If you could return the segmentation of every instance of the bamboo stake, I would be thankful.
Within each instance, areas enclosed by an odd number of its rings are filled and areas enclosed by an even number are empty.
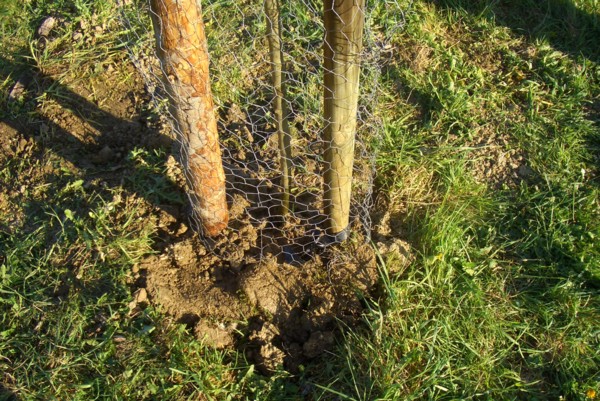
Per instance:
[[[364,10],[365,0],[324,0],[324,23],[326,32],[324,47],[324,114],[326,122],[324,134],[326,145],[325,155],[326,167],[324,178],[325,182],[325,211],[328,217],[327,234],[341,240],[345,238],[349,224],[349,219],[355,135],[357,122],[357,111],[359,90],[360,56],[362,48],[362,36],[364,24]]]
[[[265,0],[264,4],[265,12],[267,19],[268,39],[270,52],[270,60],[272,68],[272,82],[275,94],[274,99],[274,112],[277,124],[278,140],[280,155],[280,166],[282,175],[281,180],[281,185],[283,192],[281,208],[281,214],[286,215],[289,210],[290,188],[292,164],[291,166],[291,138],[289,125],[287,120],[288,110],[286,99],[285,86],[282,79],[283,73],[283,55],[281,37],[280,5],[278,0]]]
[[[229,217],[226,200],[225,185],[225,176],[222,164],[214,105],[210,86],[209,67],[209,59],[200,0],[150,0],[158,53],[164,74],[163,78],[171,98],[171,108],[176,120],[176,125],[181,145],[181,154],[188,184],[191,190],[190,196],[193,209],[199,216],[203,232],[209,236],[215,236],[227,227]]]

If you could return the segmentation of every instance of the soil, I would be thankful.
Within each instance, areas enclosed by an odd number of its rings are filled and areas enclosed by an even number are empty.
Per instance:
[[[280,365],[294,372],[301,363],[319,356],[335,345],[335,338],[344,326],[355,327],[361,322],[365,299],[373,296],[377,289],[378,277],[375,255],[371,246],[357,241],[328,249],[302,264],[290,264],[282,260],[283,256],[265,255],[261,258],[255,253],[258,248],[254,245],[257,235],[244,235],[234,241],[243,251],[228,261],[207,249],[205,243],[197,236],[187,232],[183,235],[171,237],[161,253],[148,257],[135,268],[136,287],[147,291],[149,302],[161,306],[165,312],[191,328],[199,339],[216,348],[236,347],[244,351],[263,373],[270,373]],[[132,313],[145,302],[136,302],[139,292],[134,294]],[[232,229],[228,235],[237,233]]]
[[[503,187],[513,187],[518,185],[522,181],[526,181],[532,179],[534,175],[534,171],[529,167],[526,155],[523,151],[511,147],[512,140],[509,134],[490,132],[484,127],[467,146],[471,146],[474,150],[470,153],[471,165],[471,171],[475,179],[480,182],[486,184],[495,189],[500,189]]]
[[[178,203],[154,204],[151,199],[144,199],[146,219],[157,227],[155,252],[133,268],[131,315],[152,304],[185,325],[199,338],[215,348],[241,348],[263,373],[268,373],[281,366],[293,371],[305,361],[318,357],[335,345],[336,338],[344,326],[353,327],[361,323],[366,300],[377,292],[378,274],[374,250],[358,233],[345,244],[322,249],[307,245],[314,254],[307,260],[294,259],[286,261],[286,255],[277,244],[265,245],[271,238],[252,214],[249,202],[235,193],[230,200],[231,225],[226,233],[209,244],[190,229],[186,209]],[[151,125],[138,101],[147,101],[141,80],[132,80],[127,87],[115,88],[116,73],[107,73],[95,81],[93,94],[107,103],[101,107],[95,104],[90,90],[66,83],[61,89],[78,102],[63,103],[56,99],[35,106],[41,120],[33,124],[10,119],[0,124],[3,158],[25,157],[42,162],[46,169],[31,169],[32,175],[20,179],[26,183],[42,182],[57,169],[69,169],[91,184],[106,188],[122,185],[124,176],[133,174],[124,160],[134,147],[165,148],[170,143],[159,123]],[[12,220],[2,222],[2,229],[9,232],[27,220],[20,205],[20,188],[16,187],[1,193],[0,202],[4,216],[13,216]],[[179,192],[183,193],[183,175],[174,158],[170,156],[165,160],[166,174],[170,181],[180,185]],[[27,90],[34,94],[57,82],[36,74]],[[144,197],[132,188],[126,197]],[[94,120],[81,117],[93,115]]]

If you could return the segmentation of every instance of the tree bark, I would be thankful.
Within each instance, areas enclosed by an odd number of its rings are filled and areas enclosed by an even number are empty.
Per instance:
[[[281,214],[286,215],[289,210],[290,188],[292,164],[291,163],[291,138],[289,125],[287,120],[288,112],[288,108],[286,100],[285,85],[283,82],[283,56],[281,36],[281,31],[280,8],[279,0],[264,0],[264,6],[267,19],[268,38],[270,54],[270,60],[272,71],[272,82],[275,94],[274,97],[274,113],[276,118],[280,156],[281,179],[282,195]]]
[[[365,0],[324,0],[324,23],[326,33],[324,47],[324,104],[325,128],[324,133],[326,149],[325,154],[325,211],[328,217],[327,233],[332,236],[343,235],[349,224],[349,219],[355,137],[357,122],[357,113],[359,89],[360,59],[364,21]]]
[[[205,34],[200,0],[150,0],[158,53],[163,71],[163,78],[170,96],[170,106],[175,119],[176,130],[181,146],[181,157],[190,191],[190,198],[195,217],[199,218],[203,233],[209,236],[215,236],[227,227],[229,218],[226,200],[225,183],[225,176],[222,164],[214,105],[210,85],[208,48]]]

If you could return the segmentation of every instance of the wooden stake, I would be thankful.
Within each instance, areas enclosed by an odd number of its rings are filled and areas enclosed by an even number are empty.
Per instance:
[[[210,86],[209,67],[209,57],[202,15],[200,0],[150,0],[158,52],[167,89],[171,98],[171,108],[176,120],[177,129],[181,146],[181,154],[188,184],[191,190],[191,200],[194,211],[198,213],[204,233],[213,237],[227,227],[229,217],[226,200],[225,185],[225,176],[222,164],[214,105]]]
[[[349,218],[353,163],[359,89],[360,59],[364,21],[364,12],[365,0],[324,0],[324,22],[326,33],[324,47],[324,115],[326,123],[324,134],[326,146],[325,157],[326,164],[324,177],[325,185],[325,211],[328,217],[327,234],[333,236],[343,235],[349,224]]]
[[[272,68],[272,82],[275,94],[274,99],[274,112],[277,124],[278,138],[280,157],[280,165],[282,176],[281,181],[281,185],[283,192],[281,208],[281,214],[286,215],[289,210],[290,186],[292,165],[291,156],[291,138],[289,126],[287,119],[288,109],[286,99],[285,86],[282,79],[283,73],[283,55],[281,37],[281,31],[280,8],[279,0],[265,0],[264,5],[267,21],[268,37],[270,53],[270,60]]]

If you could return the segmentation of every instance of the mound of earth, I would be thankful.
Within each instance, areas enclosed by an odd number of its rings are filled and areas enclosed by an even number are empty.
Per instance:
[[[282,255],[253,255],[258,238],[249,220],[244,228],[229,229],[223,237],[227,247],[238,249],[238,253],[227,252],[229,260],[215,255],[198,236],[186,231],[183,235],[171,237],[160,254],[149,256],[135,268],[138,286],[132,308],[136,308],[148,298],[151,303],[161,306],[165,312],[191,328],[197,337],[209,345],[219,348],[235,347],[244,350],[249,359],[255,362],[262,372],[269,373],[281,365],[293,372],[301,363],[319,356],[334,345],[336,333],[344,326],[354,327],[359,323],[363,312],[363,299],[372,295],[376,288],[378,276],[375,254],[371,245],[351,242],[338,247],[331,247],[302,264],[290,264],[285,262]],[[238,215],[232,215],[235,221],[244,221],[245,209],[238,209]]]

